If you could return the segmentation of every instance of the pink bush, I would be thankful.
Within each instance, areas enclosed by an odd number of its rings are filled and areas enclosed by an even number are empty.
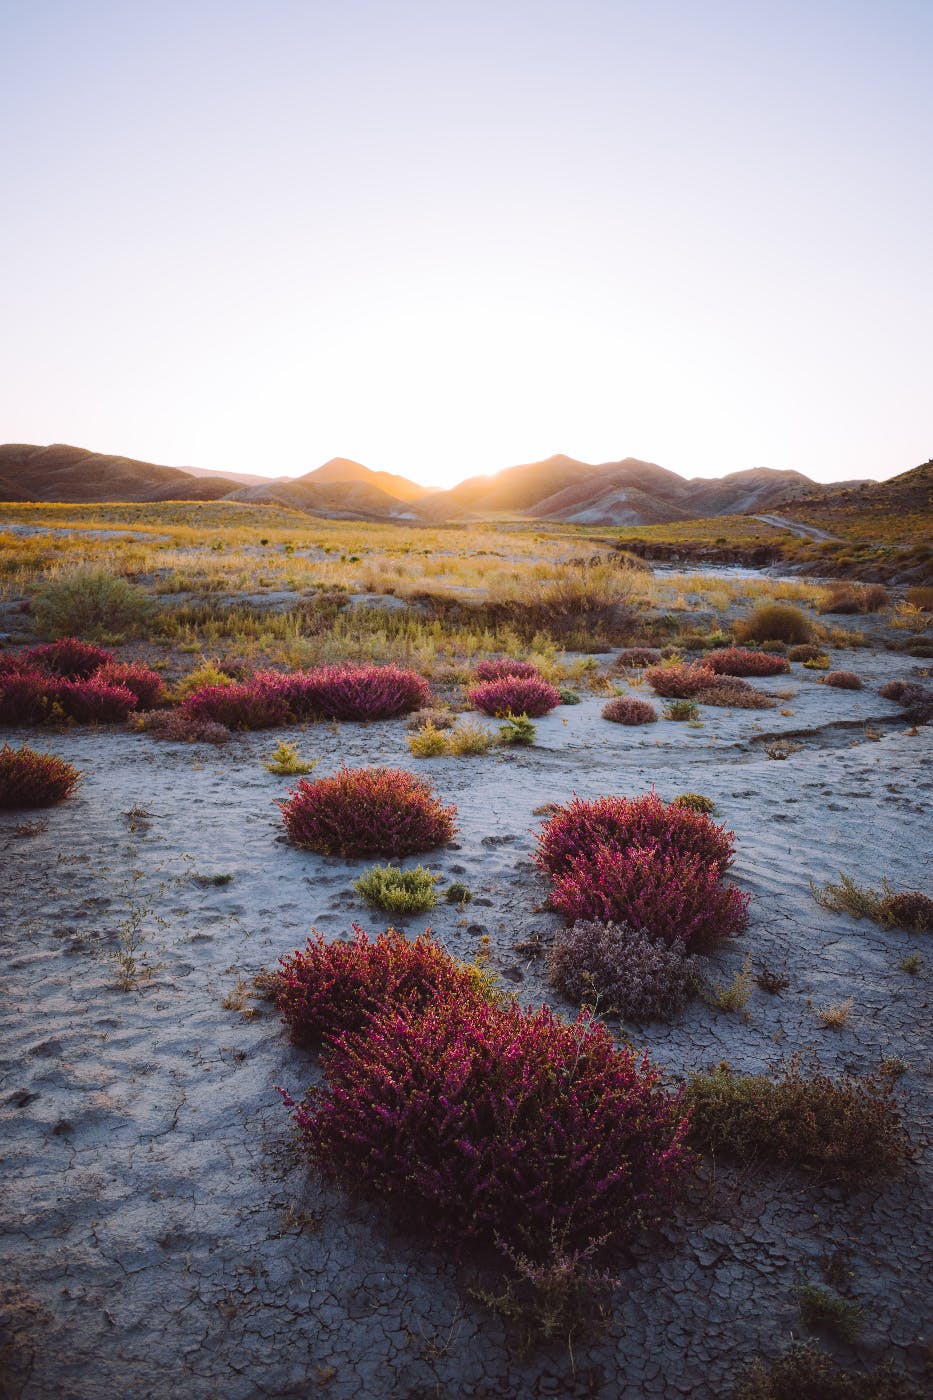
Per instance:
[[[653,667],[645,671],[645,679],[657,695],[667,698],[693,698],[703,689],[715,684],[717,674],[705,666],[695,664],[677,664],[673,665]]]
[[[94,680],[109,685],[124,686],[134,694],[138,705],[147,709],[155,707],[164,697],[165,689],[163,681],[159,673],[139,663],[128,663],[110,662],[96,669],[93,675]]]
[[[79,772],[68,762],[50,753],[40,753],[24,744],[17,751],[5,743],[0,750],[0,808],[33,808],[51,805],[65,799],[72,793],[80,778]]]
[[[48,716],[52,702],[49,693],[50,679],[48,675],[33,669],[10,668],[0,671],[0,723],[7,725],[30,725],[40,723]]]
[[[706,945],[745,928],[750,896],[721,883],[719,870],[698,855],[655,844],[625,848],[604,844],[577,858],[571,866],[553,880],[549,903],[572,923],[579,920],[627,924],[633,928],[646,930],[651,937],[670,943],[681,942],[688,948]]]
[[[308,673],[310,702],[314,713],[323,718],[356,721],[385,719],[425,707],[431,699],[430,689],[424,678],[414,672],[393,666],[360,665],[321,666]]]
[[[65,716],[79,723],[103,722],[108,723],[124,721],[137,704],[136,695],[126,686],[107,684],[95,677],[85,680],[59,680],[49,695],[53,702]]]
[[[695,1163],[684,1138],[689,1124],[678,1095],[670,1095],[645,1055],[616,1047],[607,1029],[584,1013],[571,1025],[556,1018],[546,1007],[529,1013],[513,1005],[504,1009],[453,992],[441,993],[423,1010],[391,1005],[369,1019],[363,1032],[343,1031],[332,1040],[323,1085],[313,1088],[294,1115],[310,1155],[324,1170],[371,1192],[407,1204],[440,1235],[458,1245],[472,1237],[540,1264],[572,1266],[601,1245],[623,1243],[641,1228],[667,1217]]]
[[[300,780],[287,799],[279,803],[288,836],[293,843],[319,853],[349,857],[373,854],[402,856],[431,850],[450,841],[455,833],[455,806],[442,807],[427,782],[404,770],[376,767],[359,769],[341,768],[335,775],[314,781]]]
[[[198,719],[178,709],[161,709],[152,711],[134,714],[131,721],[134,727],[152,734],[155,739],[180,742],[209,742],[216,745],[223,745],[231,739],[231,731],[225,726],[209,719]]]
[[[0,724],[36,724],[58,717],[66,717],[81,723],[94,722],[114,722],[124,720],[137,703],[135,695],[125,686],[107,684],[96,677],[88,680],[72,680],[34,670],[22,670],[0,673]]]
[[[541,673],[538,667],[527,661],[508,658],[499,658],[495,659],[485,659],[478,663],[474,671],[475,679],[480,682],[494,681],[507,677],[534,678],[541,679]]]
[[[627,697],[617,697],[607,702],[601,712],[604,719],[617,723],[633,726],[657,721],[657,710],[649,702]]]
[[[112,654],[100,647],[73,637],[68,637],[30,648],[20,654],[21,663],[27,667],[34,667],[68,679],[88,679],[100,667],[113,661]]]
[[[537,718],[545,715],[561,703],[560,691],[541,679],[533,677],[505,676],[500,679],[483,682],[468,690],[468,698],[477,709],[489,715],[501,717],[510,714]]]
[[[427,932],[412,942],[392,927],[373,940],[355,923],[353,941],[325,941],[323,934],[315,933],[304,948],[280,959],[280,966],[269,980],[272,995],[297,1044],[309,1045],[320,1041],[325,1034],[362,1029],[372,1016],[389,1006],[409,1012],[423,1011],[437,996],[473,997],[476,985],[467,968],[453,960]]]
[[[784,656],[735,646],[711,652],[704,658],[703,665],[718,674],[736,677],[749,676],[771,676],[789,672],[790,664]]]
[[[721,875],[731,866],[734,850],[734,834],[717,825],[706,814],[675,804],[667,804],[653,791],[639,798],[606,796],[587,801],[575,796],[567,806],[558,808],[537,833],[538,849],[535,859],[540,868],[552,875],[562,874],[593,856],[597,850],[607,846],[621,853],[631,848],[653,847],[660,852],[697,858]]]
[[[844,670],[831,671],[818,678],[818,683],[835,688],[840,688],[848,690],[857,690],[862,689],[862,681],[856,673]]]
[[[286,697],[255,678],[248,682],[236,682],[226,685],[207,685],[192,692],[182,703],[180,711],[194,720],[210,720],[235,730],[252,730],[286,725],[292,716]]]

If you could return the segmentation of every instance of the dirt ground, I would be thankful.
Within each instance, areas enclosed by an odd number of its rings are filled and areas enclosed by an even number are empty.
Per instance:
[[[884,680],[918,673],[910,658],[860,651],[832,656],[867,682],[863,692],[830,690],[803,669],[758,686],[797,691],[771,712],[704,709],[702,728],[665,721],[636,730],[603,722],[595,697],[540,720],[535,748],[472,758],[411,759],[404,721],[285,730],[324,775],[342,762],[413,767],[459,808],[456,844],[419,860],[472,888],[474,901],[402,923],[413,934],[428,922],[455,955],[473,957],[488,932],[494,966],[526,1005],[550,998],[541,959],[514,949],[537,933],[545,943],[558,926],[530,857],[540,804],[611,792],[707,793],[737,837],[736,883],[753,894],[749,930],[710,959],[709,980],[727,982],[746,956],[790,978],[779,996],[753,989],[747,1020],[698,1000],[674,1023],[627,1028],[674,1077],[721,1061],[758,1072],[790,1052],[812,1048],[826,1070],[873,1070],[886,1055],[907,1062],[899,1083],[916,1157],[897,1180],[852,1195],[761,1166],[743,1173],[708,1163],[687,1210],[618,1263],[621,1283],[604,1326],[533,1347],[470,1294],[479,1266],[469,1251],[456,1258],[308,1171],[275,1086],[299,1092],[315,1073],[314,1061],[291,1046],[270,1005],[236,991],[317,927],[337,937],[357,921],[372,932],[387,922],[355,896],[350,883],[370,862],[341,862],[304,853],[285,843],[275,803],[289,785],[261,767],[281,733],[238,736],[224,749],[161,743],[141,734],[80,729],[42,739],[86,774],[76,797],[47,813],[0,812],[0,1153],[4,1183],[0,1220],[0,1392],[28,1400],[326,1396],[333,1400],[426,1400],[430,1397],[724,1397],[742,1362],[806,1335],[793,1289],[802,1279],[835,1284],[865,1310],[856,1350],[828,1343],[843,1361],[891,1359],[917,1378],[929,1362],[930,1297],[930,960],[925,939],[824,912],[808,887],[846,872],[861,882],[930,890],[933,729],[912,729],[877,689]],[[851,997],[854,1008],[844,1029],[823,1029],[818,1008]],[[795,731],[801,749],[782,762],[768,758],[769,736]],[[919,949],[926,965],[911,977],[897,963]]]

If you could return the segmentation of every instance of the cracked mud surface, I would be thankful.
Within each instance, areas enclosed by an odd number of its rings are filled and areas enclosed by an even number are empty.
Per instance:
[[[530,859],[536,806],[579,794],[704,791],[737,834],[736,882],[753,893],[750,929],[711,958],[710,980],[728,981],[746,954],[791,979],[779,997],[754,990],[747,1022],[697,1001],[675,1023],[628,1028],[674,1076],[727,1058],[737,1069],[762,1070],[782,1054],[812,1046],[826,1069],[864,1071],[897,1054],[910,1066],[899,1081],[917,1160],[881,1190],[844,1194],[765,1167],[741,1173],[719,1166],[696,1183],[689,1209],[618,1264],[621,1280],[604,1330],[529,1349],[468,1291],[478,1276],[474,1256],[450,1257],[306,1169],[274,1085],[298,1091],[316,1075],[315,1061],[290,1046],[269,1004],[250,998],[245,1016],[234,990],[318,927],[333,935],[387,922],[354,895],[350,882],[368,863],[321,859],[285,845],[273,802],[288,786],[260,766],[281,733],[240,736],[224,750],[157,743],[142,735],[80,730],[41,739],[87,774],[75,798],[49,813],[0,813],[0,934],[3,940],[0,1060],[0,1392],[30,1400],[312,1396],[417,1399],[438,1396],[722,1397],[742,1361],[805,1335],[792,1289],[802,1275],[821,1284],[828,1275],[865,1310],[865,1331],[848,1361],[889,1357],[917,1378],[925,1373],[933,1243],[929,1226],[930,1014],[928,940],[823,911],[807,886],[839,875],[929,891],[933,730],[879,722],[899,713],[876,695],[879,681],[911,671],[905,660],[854,653],[843,662],[867,679],[865,692],[830,691],[801,669],[760,687],[795,686],[791,715],[705,709],[702,729],[667,722],[632,730],[600,720],[601,700],[589,699],[539,722],[537,748],[484,758],[413,761],[402,722],[286,731],[327,773],[340,763],[382,762],[414,768],[459,809],[458,845],[420,859],[474,890],[474,902],[401,922],[412,934],[429,922],[454,953],[471,957],[488,932],[496,968],[527,1005],[549,996],[540,961],[513,946],[557,929]],[[753,738],[794,729],[803,747],[784,762],[769,760]],[[842,1031],[821,1028],[817,1008],[852,995],[855,1009]],[[912,978],[897,963],[916,949],[928,965]],[[120,953],[133,988],[120,990]],[[192,878],[232,873],[224,886]]]

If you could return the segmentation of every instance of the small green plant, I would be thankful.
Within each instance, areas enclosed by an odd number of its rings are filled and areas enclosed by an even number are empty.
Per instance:
[[[868,887],[860,887],[847,875],[840,873],[839,883],[829,882],[821,887],[810,881],[811,893],[820,907],[832,912],[845,913],[857,920],[867,917],[873,921],[878,921],[881,904],[884,896],[890,893],[886,881],[882,879],[882,892],[880,893]]]
[[[473,895],[469,888],[463,882],[457,881],[453,881],[448,887],[445,893],[445,897],[448,903],[455,904],[464,905],[472,901]]]
[[[665,719],[684,722],[689,721],[696,721],[699,717],[699,707],[695,701],[688,699],[671,699],[662,707],[662,714]]]
[[[831,659],[826,653],[820,653],[813,657],[803,661],[802,664],[805,669],[816,670],[829,670],[832,664]]]
[[[915,952],[902,959],[898,964],[899,969],[909,975],[914,976],[918,975],[922,968],[923,964],[923,959],[921,953]]]
[[[436,728],[432,720],[427,720],[415,733],[408,735],[407,740],[409,748],[413,756],[419,758],[427,758],[439,756],[449,752],[449,743],[447,734]]]
[[[234,876],[231,872],[209,873],[203,873],[193,872],[190,877],[192,881],[202,887],[223,887],[233,882]]]
[[[478,722],[465,720],[458,723],[447,733],[447,751],[454,756],[470,756],[487,754],[496,742],[496,736]]]
[[[437,902],[436,885],[441,877],[420,865],[413,870],[403,870],[389,865],[373,867],[354,883],[354,888],[369,904],[396,914],[411,914],[425,911],[434,907]]]
[[[562,688],[559,691],[561,704],[573,706],[581,703],[581,697],[572,690]]]
[[[321,761],[318,757],[308,761],[302,759],[295,743],[281,740],[268,760],[263,760],[263,766],[272,774],[284,776],[298,776],[310,774]]]
[[[534,744],[536,736],[536,725],[525,715],[510,715],[505,717],[498,730],[498,742],[503,745],[529,746]]]
[[[752,963],[751,954],[747,953],[742,965],[736,972],[731,982],[724,984],[717,984],[713,989],[713,999],[716,1006],[727,1012],[743,1011],[749,999],[752,980]]]
[[[677,796],[673,801],[673,805],[686,808],[709,816],[717,811],[715,802],[702,794],[689,792]]]
[[[807,1326],[826,1330],[843,1342],[852,1344],[860,1333],[862,1321],[862,1310],[856,1304],[825,1288],[802,1278],[795,1290],[802,1319]]]

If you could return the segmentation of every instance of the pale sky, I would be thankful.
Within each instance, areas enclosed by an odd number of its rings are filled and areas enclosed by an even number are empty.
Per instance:
[[[715,476],[757,465],[798,469],[819,480],[892,476],[933,454],[933,3],[929,0],[702,0],[183,0],[0,0],[0,441],[63,442],[173,464],[295,476],[339,454],[434,485],[560,452],[596,462],[637,455],[687,475]]]

